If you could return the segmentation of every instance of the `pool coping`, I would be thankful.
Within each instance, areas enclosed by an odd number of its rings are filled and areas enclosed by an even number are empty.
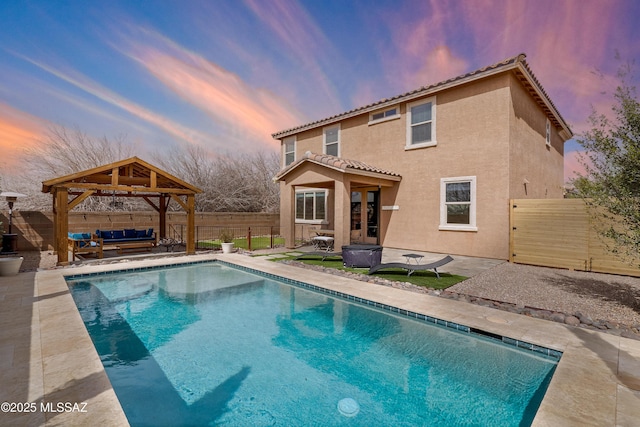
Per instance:
[[[42,375],[29,375],[29,396],[47,402],[59,401],[85,403],[87,412],[44,413],[44,424],[95,424],[119,426],[128,424],[68,289],[65,277],[75,275],[212,260],[219,260],[282,277],[437,318],[563,352],[562,357],[533,423],[534,426],[606,425],[617,426],[632,425],[640,416],[640,341],[573,327],[489,308],[327,274],[238,254],[209,254],[184,257],[139,260],[117,263],[42,271],[36,274],[31,331],[32,348],[29,363],[34,373],[40,371]]]

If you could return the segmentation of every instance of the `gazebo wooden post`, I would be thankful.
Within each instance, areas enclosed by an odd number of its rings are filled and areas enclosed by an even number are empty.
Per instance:
[[[159,238],[162,239],[166,238],[166,194],[160,194],[159,201]]]
[[[55,238],[56,243],[55,247],[58,257],[58,265],[69,265],[67,239],[68,235],[68,189],[63,187],[55,189],[56,204],[55,227]]]
[[[57,221],[57,217],[56,198],[57,196],[54,189],[52,192],[52,201],[53,223],[53,253],[57,255],[57,232],[56,227]]]
[[[186,250],[186,254],[189,255],[195,254],[195,197],[192,193],[187,196],[187,235]]]

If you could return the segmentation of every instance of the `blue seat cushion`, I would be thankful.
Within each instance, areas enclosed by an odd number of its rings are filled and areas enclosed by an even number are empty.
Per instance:
[[[100,237],[104,239],[109,239],[113,238],[113,232],[110,230],[97,230],[96,234]]]
[[[124,236],[124,231],[122,230],[113,230],[112,234],[113,232],[112,238],[115,239],[122,239],[126,236]]]
[[[134,229],[124,229],[124,237],[127,238],[136,238],[137,236],[136,230]]]
[[[69,238],[76,240],[83,240],[91,239],[91,234],[89,233],[73,233],[69,232],[68,235]]]

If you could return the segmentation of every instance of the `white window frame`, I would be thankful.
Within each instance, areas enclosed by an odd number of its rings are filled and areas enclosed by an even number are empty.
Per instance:
[[[293,136],[287,137],[282,140],[283,154],[283,167],[285,167],[295,162],[296,158],[295,152],[296,152],[297,139],[295,135]],[[293,150],[291,151],[287,151],[286,144],[287,146],[287,142],[293,142]],[[293,154],[293,159],[291,162],[287,163],[287,155],[289,154]]]
[[[401,118],[400,109],[399,105],[394,106],[388,107],[384,109],[375,111],[370,113],[368,125],[370,126],[376,124]],[[379,115],[382,114],[382,118],[374,118],[374,115]]]
[[[323,153],[327,155],[327,140],[326,142],[327,131],[334,129],[337,129],[337,141],[331,143],[328,145],[337,145],[337,152],[336,157],[340,157],[341,147],[341,127],[339,123],[334,125],[328,126],[323,128]]]
[[[296,190],[294,205],[294,211],[295,223],[314,224],[324,224],[328,223],[326,217],[327,219],[327,205],[328,191],[323,189],[308,189]],[[314,219],[297,218],[297,198],[299,194],[303,194],[303,200],[306,200],[304,195],[312,192],[313,196],[312,198],[313,202],[313,211]],[[316,219],[316,193],[324,193],[324,219]],[[305,211],[303,206],[303,215]]]
[[[407,104],[406,109],[406,137],[405,150],[417,149],[427,147],[437,146],[436,131],[436,96],[419,100]],[[431,141],[416,144],[412,144],[412,126],[431,122]],[[424,122],[413,124],[411,122],[411,108],[417,106],[428,103],[431,103],[431,118],[430,122]]]
[[[550,147],[551,145],[551,124],[549,119],[547,117],[546,122],[546,132],[545,137],[546,145]]]
[[[462,177],[457,177],[441,178],[440,183],[440,230],[457,231],[477,231],[476,218],[477,193],[476,190],[476,176],[464,176]],[[447,183],[461,183],[463,182],[470,182],[470,195],[469,224],[451,224],[447,223],[447,213],[446,190]],[[458,201],[456,204],[461,204]]]

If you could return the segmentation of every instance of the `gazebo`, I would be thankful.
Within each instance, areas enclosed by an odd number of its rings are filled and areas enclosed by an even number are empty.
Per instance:
[[[195,254],[195,194],[200,193],[201,190],[136,157],[127,159],[42,182],[42,192],[53,194],[54,230],[55,249],[58,255],[58,265],[65,265],[69,263],[67,246],[68,224],[68,213],[90,196],[117,197],[138,197],[144,200],[159,213],[159,238],[166,238],[166,219],[167,207],[171,199],[175,201],[187,212],[186,254]]]

